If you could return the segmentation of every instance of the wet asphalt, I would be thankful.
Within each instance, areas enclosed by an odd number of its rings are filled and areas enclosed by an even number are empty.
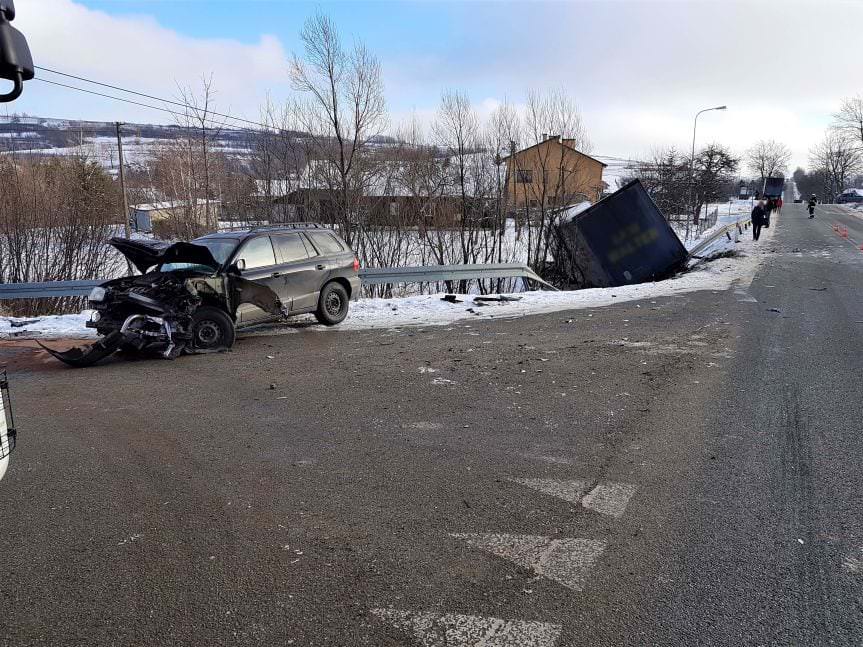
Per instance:
[[[522,318],[487,321],[463,321],[451,326],[356,332],[295,328],[283,335],[246,337],[228,354],[113,363],[72,371],[22,344],[4,345],[20,437],[8,474],[0,485],[0,645],[508,645],[512,642],[448,642],[384,622],[373,608],[545,622],[560,627],[555,644],[570,647],[639,645],[859,645],[863,632],[863,454],[860,368],[863,219],[828,206],[811,222],[798,205],[786,205],[752,286]],[[452,537],[470,532],[602,540],[606,548],[586,572],[581,591]],[[524,487],[515,478],[631,484],[635,492],[618,517]],[[848,240],[832,230],[834,221],[848,226]]]

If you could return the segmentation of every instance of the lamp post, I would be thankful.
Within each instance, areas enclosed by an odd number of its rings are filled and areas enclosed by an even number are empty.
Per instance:
[[[690,160],[690,201],[690,208],[693,208],[693,221],[697,224],[699,214],[694,213],[695,209],[694,190],[694,162],[695,146],[697,123],[698,116],[705,112],[717,110],[726,110],[728,106],[722,105],[723,106],[714,107],[701,110],[696,113],[694,120],[691,157]],[[687,233],[688,231],[688,224],[687,226]]]

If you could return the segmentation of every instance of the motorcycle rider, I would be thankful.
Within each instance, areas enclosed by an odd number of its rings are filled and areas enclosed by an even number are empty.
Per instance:
[[[808,205],[809,217],[811,219],[815,217],[814,210],[815,212],[815,207],[817,203],[817,196],[813,193],[808,201]]]

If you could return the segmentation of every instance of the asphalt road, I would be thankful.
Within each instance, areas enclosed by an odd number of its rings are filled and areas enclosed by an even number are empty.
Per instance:
[[[264,645],[562,647],[641,645],[859,645],[863,634],[863,459],[861,366],[863,220],[838,208],[819,207],[817,219],[807,220],[800,205],[786,204],[771,240],[761,239],[767,258],[750,286],[557,314],[394,331],[341,332],[300,329],[280,336],[243,338],[232,353],[164,361],[115,362],[75,372],[17,343],[0,349],[10,371],[20,442],[0,491],[0,645]],[[832,230],[834,222],[848,227],[848,240]]]

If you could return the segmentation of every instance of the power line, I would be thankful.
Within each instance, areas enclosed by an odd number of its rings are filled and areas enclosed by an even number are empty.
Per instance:
[[[164,98],[130,89],[63,72],[49,68],[38,66],[34,66],[36,69],[85,82],[115,90],[139,96],[196,111],[200,111],[200,109],[183,102]],[[221,113],[211,110],[207,110],[208,114],[250,124],[262,128],[267,129],[271,127],[261,123],[243,118]]]
[[[187,114],[177,112],[163,107],[155,106],[125,98],[107,94],[68,84],[37,77],[35,80],[61,87],[106,98],[160,111],[180,117],[188,117]],[[181,128],[192,129],[196,130],[201,129],[215,131],[224,130],[220,127],[196,126],[178,126]],[[247,132],[258,133],[261,132],[247,127],[233,126],[229,125],[232,130],[246,131]]]
[[[38,77],[34,80],[36,80],[53,85],[91,94],[102,97],[124,102],[148,108],[165,112],[173,115],[184,116],[184,115],[163,107],[154,106],[129,99],[122,98],[67,84]]]

